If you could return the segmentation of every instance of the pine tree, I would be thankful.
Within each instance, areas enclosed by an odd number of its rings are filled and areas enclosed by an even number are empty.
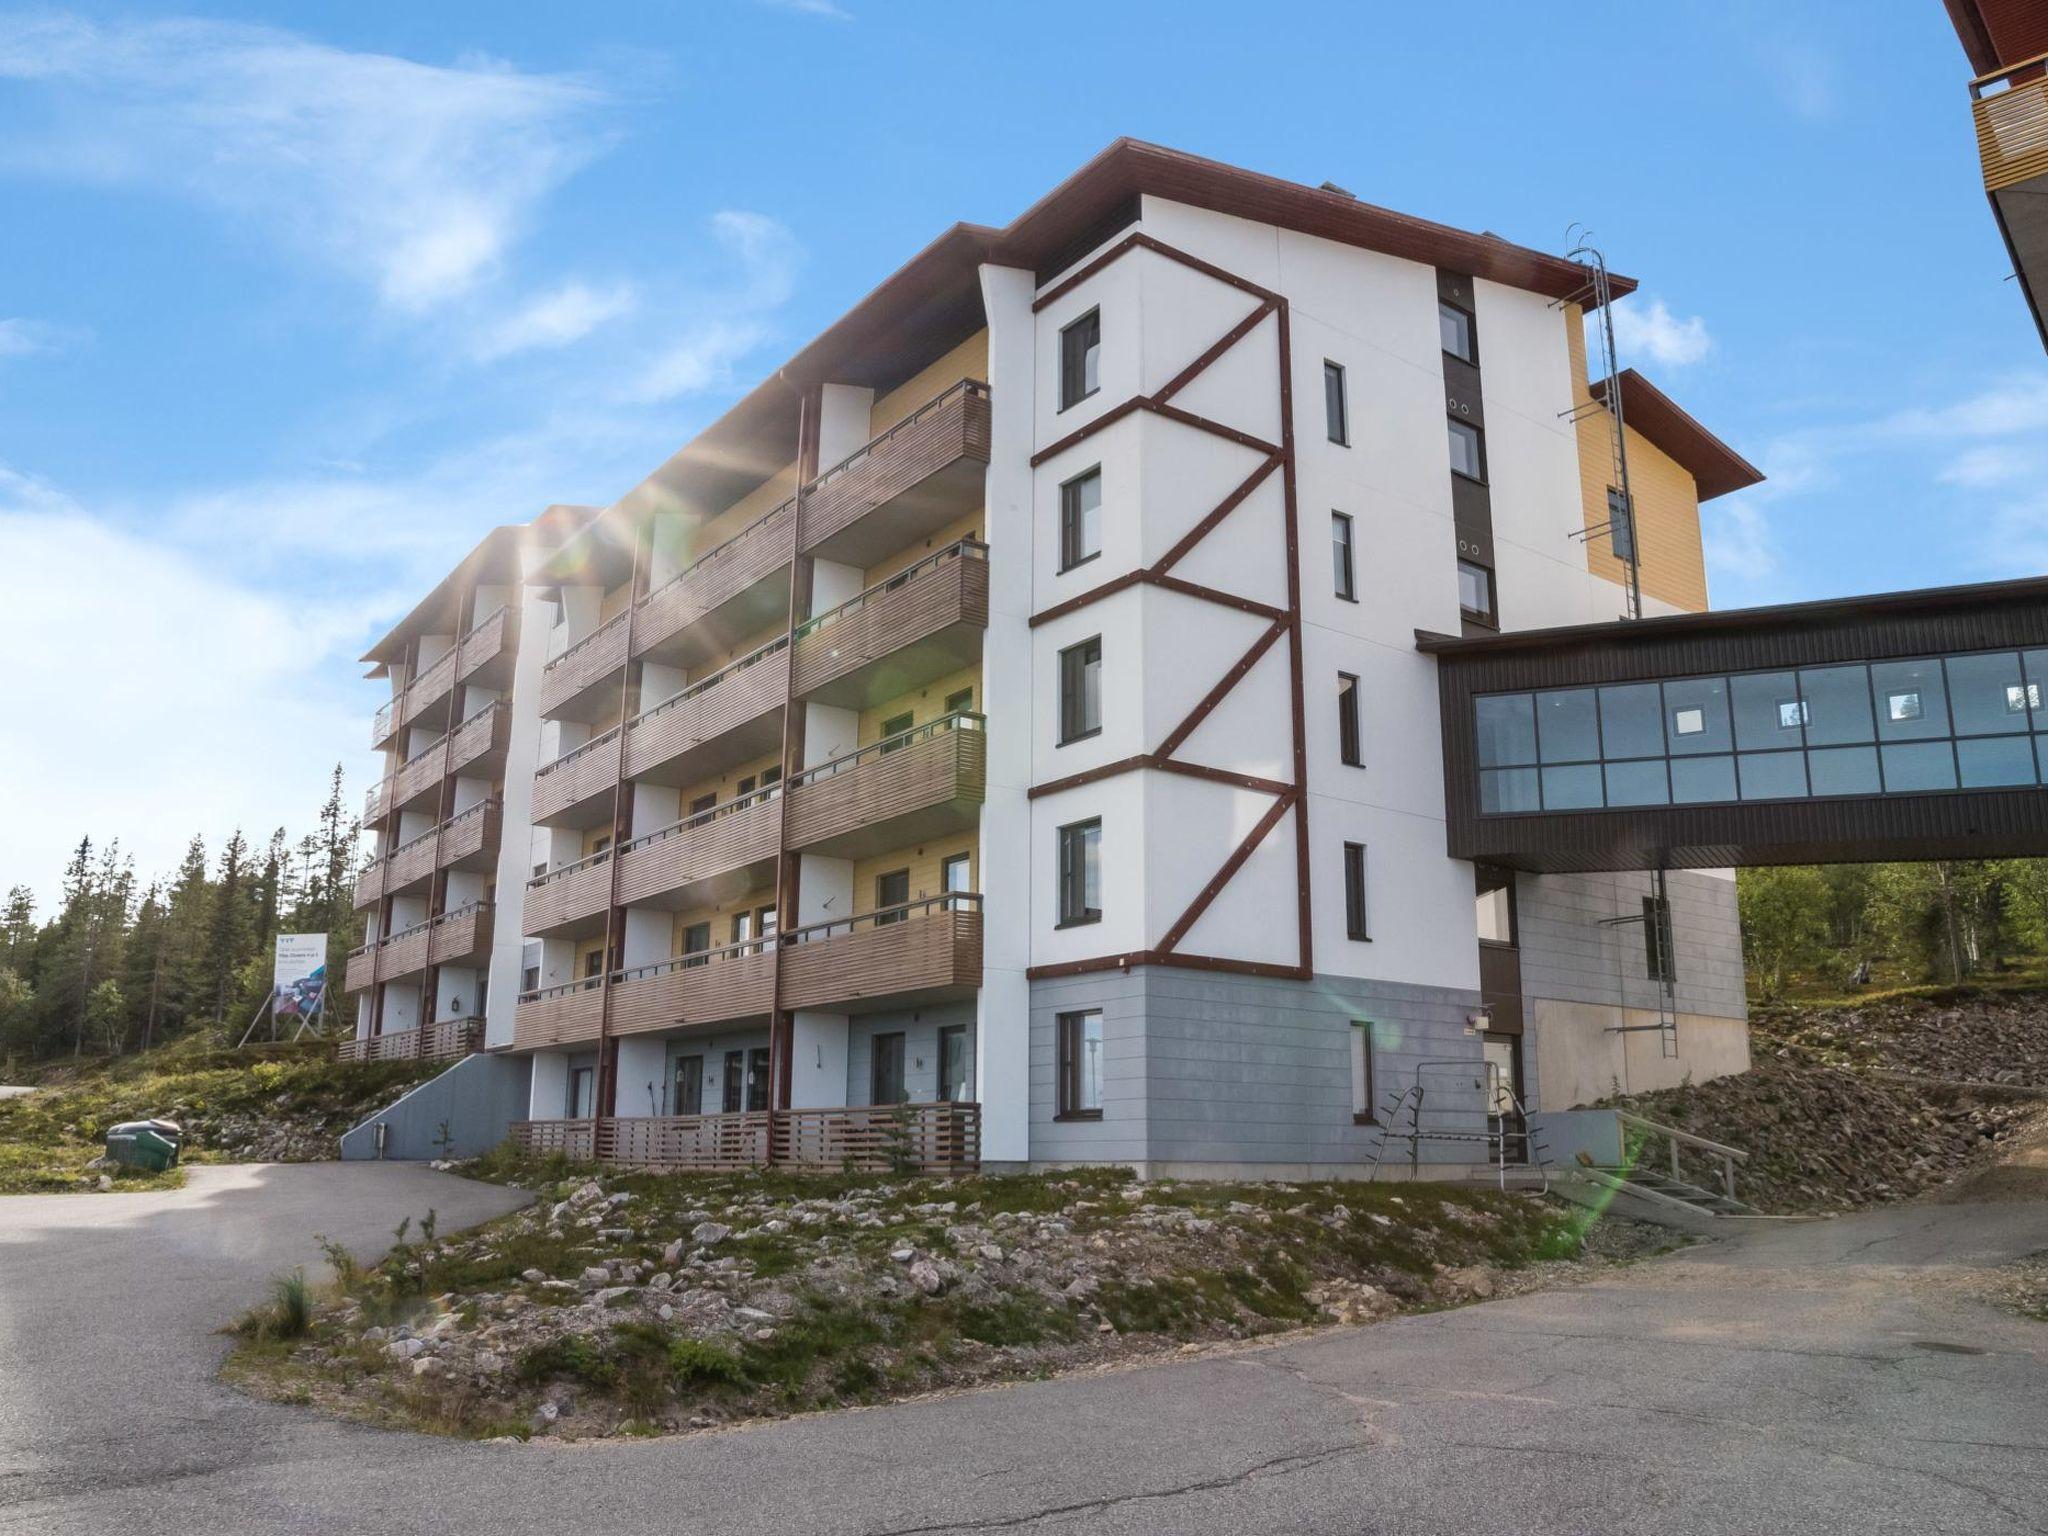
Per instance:
[[[250,900],[247,844],[238,828],[232,835],[221,856],[219,877],[215,886],[201,965],[205,1006],[211,1007],[214,1024],[222,1024],[237,972],[245,960],[251,940],[252,917]]]
[[[8,893],[4,907],[0,909],[0,967],[21,975],[26,972],[37,936],[34,895],[27,886],[15,885]]]

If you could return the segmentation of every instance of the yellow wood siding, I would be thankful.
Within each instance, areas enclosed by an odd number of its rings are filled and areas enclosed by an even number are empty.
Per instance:
[[[707,659],[689,671],[688,682],[694,683],[717,672],[788,633],[786,619],[776,621],[735,643],[732,647]]]
[[[601,625],[625,610],[630,588],[630,582],[623,582],[606,593],[601,603],[598,622]]]
[[[862,712],[859,727],[858,745],[867,746],[883,738],[882,723],[894,716],[911,714],[913,727],[940,717],[948,712],[944,701],[950,695],[964,689],[972,689],[974,695],[973,710],[981,712],[982,697],[978,668],[970,667],[938,679],[921,689],[897,697]]]
[[[740,779],[752,776],[756,781],[755,788],[759,788],[759,774],[776,764],[780,755],[779,751],[767,754],[752,762],[734,767],[713,778],[706,778],[684,788],[679,797],[680,815],[687,816],[691,805],[707,795],[715,796],[715,803],[722,803],[736,797],[740,792],[737,786]]]
[[[744,911],[755,911],[775,904],[774,886],[769,885],[741,897],[717,904],[702,905],[676,912],[672,925],[671,955],[684,954],[684,938],[689,927],[700,922],[710,924],[710,947],[719,948],[732,942],[732,915]]]
[[[1644,594],[1686,611],[1702,611],[1709,606],[1696,485],[1690,473],[1633,429],[1625,429],[1627,458],[1635,509],[1641,586]],[[1613,477],[1610,419],[1603,408],[1581,410],[1577,426],[1584,526],[1593,529],[1609,522],[1607,492]],[[1565,309],[1575,407],[1591,405],[1582,313],[1575,305]],[[1627,564],[1614,556],[1610,539],[1603,533],[1584,540],[1588,567],[1592,573],[1625,588],[1628,579]]]
[[[932,553],[965,538],[980,538],[984,511],[978,509],[934,532],[931,536],[894,553],[865,571],[863,581],[864,588],[874,586]]]
[[[687,552],[679,555],[679,564],[687,565],[730,539],[754,521],[791,497],[795,491],[796,465],[793,461],[721,513],[704,523],[689,541]]]
[[[873,402],[870,417],[870,437],[879,435],[960,380],[971,379],[985,382],[988,375],[988,334],[985,329],[968,339],[905,382]]]
[[[965,852],[969,857],[969,889],[978,889],[977,836],[969,832],[855,861],[853,873],[853,894],[855,915],[877,910],[877,877],[896,870],[908,870],[909,901],[916,901],[940,895],[942,866],[946,858]]]

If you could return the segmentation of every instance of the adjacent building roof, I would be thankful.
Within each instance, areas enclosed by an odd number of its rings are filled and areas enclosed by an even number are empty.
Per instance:
[[[477,584],[518,584],[525,576],[524,552],[537,542],[543,546],[562,544],[579,532],[600,512],[596,507],[555,504],[528,525],[504,525],[491,530],[415,607],[359,659],[374,666],[369,677],[383,676],[390,663],[404,660],[411,641],[423,634],[454,634],[461,621],[461,606],[466,593]]]
[[[1759,483],[1766,477],[1632,367],[1619,374],[1624,421],[1694,476],[1698,499],[1702,502]],[[1590,389],[1596,399],[1606,401],[1606,379],[1594,380]]]
[[[2048,54],[2048,0],[1946,0],[1949,15],[1974,71],[1981,76]]]

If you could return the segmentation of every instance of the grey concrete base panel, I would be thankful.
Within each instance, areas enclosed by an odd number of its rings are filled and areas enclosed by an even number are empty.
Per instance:
[[[1476,992],[1323,975],[1306,982],[1157,967],[1032,982],[1030,1014],[1030,1152],[1033,1165],[1112,1162],[1150,1170],[1203,1170],[1207,1176],[1308,1176],[1311,1168],[1317,1178],[1369,1167],[1382,1144],[1379,1127],[1355,1122],[1352,1035],[1359,1022],[1372,1025],[1375,1111],[1414,1080],[1423,1064],[1436,1061],[1481,1064],[1481,1040],[1467,1022],[1481,1002]],[[1057,1018],[1063,1013],[1092,1009],[1103,1013],[1104,1077],[1101,1118],[1064,1120],[1057,1115]],[[1472,1165],[1484,1160],[1480,1147],[1468,1144],[1425,1144],[1420,1160],[1433,1165]],[[1386,1162],[1407,1164],[1408,1146],[1390,1142]]]
[[[343,1160],[368,1160],[378,1158],[377,1126],[386,1126],[382,1156],[388,1160],[426,1160],[444,1157],[468,1158],[481,1155],[504,1141],[512,1121],[527,1118],[530,1094],[531,1059],[481,1053],[468,1056],[344,1134],[340,1141]]]
[[[1648,975],[1641,902],[1653,893],[1653,876],[1643,873],[1520,875],[1515,889],[1523,996],[1597,1005],[1654,1010],[1663,1004],[1662,987]],[[1680,1013],[1746,1020],[1747,1010],[1736,887],[1732,880],[1692,871],[1669,871],[1667,877],[1676,961],[1676,1009]]]

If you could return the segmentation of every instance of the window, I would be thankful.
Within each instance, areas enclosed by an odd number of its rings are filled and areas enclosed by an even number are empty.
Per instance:
[[[1615,559],[1632,562],[1636,557],[1632,508],[1617,488],[1609,487],[1607,491],[1610,547]]]
[[[769,1075],[770,1053],[768,1047],[756,1047],[747,1051],[746,1107],[749,1112],[766,1111],[769,1106]]]
[[[730,927],[731,935],[730,942],[736,945],[749,941],[755,937],[755,917],[752,911],[741,911],[732,914]]]
[[[745,1052],[741,1050],[730,1050],[725,1053],[722,1094],[722,1108],[725,1113],[737,1113],[742,1110],[745,1066]]]
[[[587,952],[583,958],[583,976],[585,980],[601,977],[604,966],[603,946],[601,945]]]
[[[1059,1080],[1057,1115],[1063,1119],[1100,1119],[1102,1114],[1103,1037],[1101,1012],[1097,1010],[1060,1014],[1057,1019]]]
[[[1807,706],[1802,700],[1794,699],[1777,699],[1776,704],[1778,730],[1800,731],[1808,722],[1809,718]]]
[[[1513,871],[1480,866],[1476,871],[1476,919],[1477,937],[1482,944],[1513,945],[1517,943]]]
[[[914,723],[914,714],[909,711],[885,718],[881,723],[879,739],[882,743],[881,750],[884,754],[898,750],[907,743],[891,740],[910,731]]]
[[[711,926],[708,920],[688,925],[684,930],[681,951],[685,957],[695,957],[686,960],[686,965],[696,966],[708,963],[704,956],[711,946]]]
[[[1473,315],[1457,306],[1439,300],[1440,343],[1443,352],[1462,361],[1476,366],[1477,362]]]
[[[1101,728],[1100,678],[1101,674],[1101,638],[1097,636],[1062,650],[1059,657],[1060,697],[1060,746],[1098,734]]]
[[[717,803],[717,794],[713,792],[693,799],[688,807],[687,816],[692,819],[713,809]]]
[[[946,857],[941,864],[941,889],[948,894],[971,892],[971,859],[968,853],[963,852]]]
[[[783,771],[781,764],[775,764],[760,771],[759,779],[761,788],[765,790],[781,782]]]
[[[1345,377],[1345,371],[1341,365],[1325,360],[1323,367],[1326,411],[1326,428],[1329,441],[1341,445],[1348,445],[1348,422]]]
[[[756,932],[763,941],[770,939],[776,934],[778,926],[777,908],[773,904],[763,906],[756,911]]]
[[[972,712],[974,707],[974,691],[971,686],[956,691],[948,695],[944,702],[944,710],[948,715]]]
[[[1449,437],[1451,467],[1454,473],[1482,483],[1486,480],[1483,446],[1483,435],[1480,429],[1468,422],[1447,418]]]
[[[672,1104],[671,1113],[678,1115],[697,1115],[702,1113],[703,1073],[704,1059],[701,1055],[678,1058],[674,1065]]]
[[[869,1103],[873,1105],[894,1105],[906,1102],[905,1081],[905,1036],[901,1031],[875,1034],[871,1040],[871,1074]]]
[[[1060,409],[1065,410],[1099,390],[1100,316],[1098,310],[1090,312],[1063,328],[1060,335]]]
[[[973,1069],[969,1027],[963,1024],[942,1027],[938,1033],[939,1093],[943,1100],[957,1103],[970,1101],[973,1097]]]
[[[540,969],[538,965],[529,965],[522,970],[521,992],[532,992],[538,990],[540,981]]]
[[[910,900],[909,873],[908,868],[879,874],[876,878],[876,925],[882,925],[902,921],[907,914],[900,910]]]
[[[1645,941],[1646,973],[1649,979],[1661,982],[1675,982],[1675,970],[1670,910],[1668,902],[1660,903],[1653,897],[1642,897],[1642,910]]]
[[[1366,845],[1346,842],[1344,846],[1344,879],[1347,931],[1348,938],[1355,941],[1369,941],[1367,920]]]
[[[1100,921],[1099,859],[1101,828],[1100,819],[1094,819],[1058,828],[1059,882],[1059,927],[1068,927]]]
[[[568,1076],[566,1103],[566,1117],[570,1119],[583,1119],[592,1117],[594,1113],[595,1068],[591,1066],[571,1067]]]
[[[1337,597],[1350,601],[1357,601],[1355,576],[1353,519],[1347,514],[1332,511],[1332,544],[1334,591]]]
[[[1097,466],[1061,485],[1061,571],[1068,570],[1097,557],[1101,554],[1100,533],[1101,471]]]
[[[1493,622],[1494,614],[1491,574],[1486,568],[1468,561],[1459,561],[1457,567],[1459,606],[1466,616],[1488,623]]]
[[[1341,671],[1338,675],[1338,725],[1341,762],[1351,766],[1362,766],[1358,693],[1358,677]]]
[[[1352,1079],[1354,1122],[1361,1124],[1376,1124],[1376,1101],[1373,1027],[1369,1021],[1354,1020],[1351,1033]]]

